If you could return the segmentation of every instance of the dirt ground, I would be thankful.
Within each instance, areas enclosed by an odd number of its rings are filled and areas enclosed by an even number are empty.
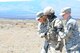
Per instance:
[[[37,23],[33,20],[25,20],[27,21],[19,20],[0,20],[0,53],[40,53],[41,46],[43,42],[44,41],[41,41],[45,39],[42,39],[38,36],[37,31]]]
[[[39,53],[40,51],[41,44],[41,40],[37,34],[37,23],[36,25],[35,21],[30,21],[26,20],[28,21],[16,20],[12,20],[14,21],[8,20],[1,20],[0,23],[0,53]]]

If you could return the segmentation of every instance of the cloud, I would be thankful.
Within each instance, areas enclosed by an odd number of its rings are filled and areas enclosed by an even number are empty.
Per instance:
[[[42,8],[44,8],[48,6],[55,6],[53,2],[55,1],[53,0],[48,1],[50,0],[41,0],[41,3],[40,4]]]
[[[22,2],[23,3],[18,3],[17,2],[16,7],[14,3],[1,5],[0,8],[0,12],[7,12],[12,11],[19,12],[17,11],[26,12],[34,13],[36,12],[32,9],[34,9],[33,5],[29,5],[25,4]],[[16,2],[15,1],[15,3],[16,3]]]
[[[41,0],[40,3],[41,8],[43,8],[50,5],[46,0]]]
[[[80,1],[80,0],[76,0],[79,1]]]
[[[11,10],[11,8],[7,8],[5,7],[1,8],[0,6],[0,12],[1,12],[5,11],[3,12]]]
[[[20,1],[33,1],[31,0],[0,0],[0,2],[9,2]]]

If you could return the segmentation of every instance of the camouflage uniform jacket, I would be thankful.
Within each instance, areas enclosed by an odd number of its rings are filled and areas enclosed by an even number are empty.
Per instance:
[[[61,38],[58,33],[61,31],[62,31],[63,27],[63,23],[62,22],[59,18],[55,18],[53,21],[48,23],[48,31],[49,29],[48,33],[50,41],[48,42],[56,46],[57,42],[62,40],[61,39]],[[56,35],[57,35],[57,36],[56,37]]]
[[[67,50],[71,50],[70,49],[72,50],[75,49],[79,46],[80,42],[80,38],[79,34],[78,27],[76,20],[72,19],[71,15],[67,21],[66,20],[64,32],[64,36],[66,40],[66,46]],[[74,49],[74,47],[75,47],[75,48]]]
[[[47,31],[47,21],[44,23],[40,23],[39,21],[38,28],[38,32],[40,33],[38,33],[40,37],[43,36],[45,36],[45,34]]]

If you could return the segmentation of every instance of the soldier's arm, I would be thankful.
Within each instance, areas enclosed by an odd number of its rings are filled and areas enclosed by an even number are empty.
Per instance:
[[[42,32],[42,30],[40,30],[38,31],[39,37],[43,38],[44,36],[45,38],[46,32]]]
[[[60,33],[58,32],[63,31],[63,24],[61,20],[59,19],[55,21],[55,23],[54,27],[58,28],[57,29],[57,33]]]
[[[67,38],[71,36],[73,29],[73,24],[69,23],[64,29],[64,32],[59,32],[59,33],[61,37],[62,38],[66,38],[67,36]]]
[[[38,31],[39,37],[43,38],[46,34],[46,30],[42,27],[41,28],[42,24],[40,22],[38,25]],[[44,32],[44,30],[45,30],[45,31]]]

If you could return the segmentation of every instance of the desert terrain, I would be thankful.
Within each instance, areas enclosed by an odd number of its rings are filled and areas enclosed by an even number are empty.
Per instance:
[[[40,53],[40,52],[42,45],[43,41],[41,41],[45,39],[43,39],[38,36],[37,29],[37,24],[36,20],[6,20],[2,19],[4,20],[0,20],[0,53]],[[80,21],[78,21],[78,24],[80,28]]]

